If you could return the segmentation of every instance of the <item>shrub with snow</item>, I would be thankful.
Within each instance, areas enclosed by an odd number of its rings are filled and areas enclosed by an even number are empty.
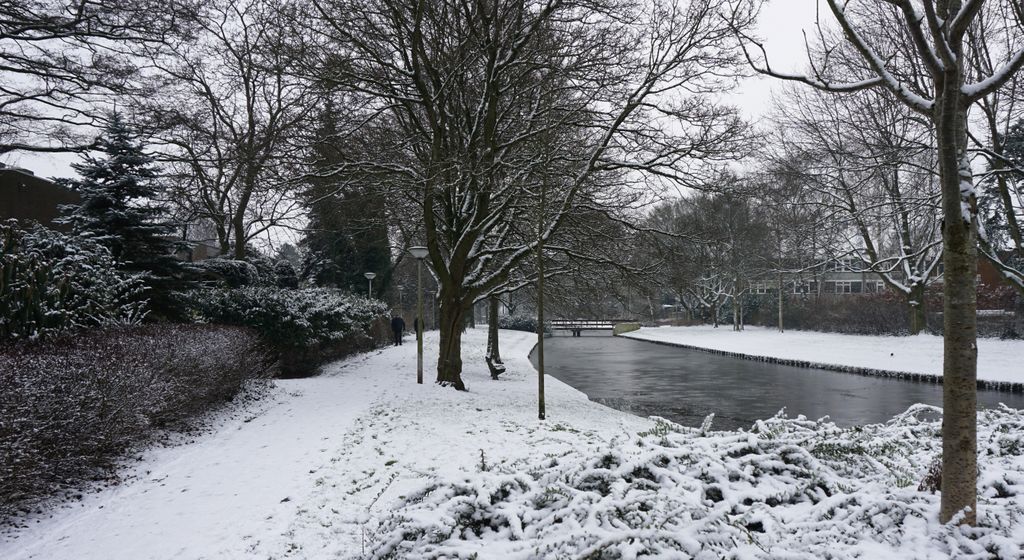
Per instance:
[[[503,316],[499,318],[499,328],[504,329],[537,333],[537,322],[536,317],[514,315],[512,316]],[[550,332],[550,326],[545,325],[545,332]]]
[[[366,331],[374,320],[386,316],[388,309],[384,302],[325,288],[310,288],[294,290],[265,287],[248,287],[237,289],[220,289],[196,291],[192,295],[194,309],[204,320],[215,323],[237,325],[252,327],[274,345],[280,347],[296,347],[340,341],[346,337]]]
[[[298,274],[293,264],[289,261],[285,259],[280,259],[274,265],[274,273],[277,287],[284,289],[295,289],[299,287],[299,281]]]
[[[191,268],[204,281],[231,288],[236,288],[258,284],[262,281],[256,266],[246,261],[224,258],[212,258],[189,264]]]
[[[120,271],[107,249],[88,238],[63,234],[37,225],[23,229],[15,220],[0,223],[0,340],[35,338],[84,327],[136,323],[145,315],[144,286],[140,276]]]
[[[984,411],[979,415],[979,527],[942,526],[938,522],[939,496],[917,486],[941,450],[940,425],[935,408],[919,404],[888,423],[847,429],[828,423],[778,417],[757,423],[750,432],[710,432],[659,421],[658,428],[589,458],[535,457],[529,472],[499,467],[453,479],[439,479],[379,517],[372,558],[577,558],[600,559],[651,558],[739,559],[900,558],[1021,558],[1024,551],[1024,413],[1006,408]]]
[[[180,426],[212,407],[235,397],[244,387],[273,375],[275,366],[272,355],[252,332],[243,328],[200,325],[149,325],[140,327],[89,330],[44,341],[22,342],[0,347],[0,463],[0,518],[10,515],[36,499],[95,480],[110,479],[116,462],[130,446],[145,439],[155,426]]]

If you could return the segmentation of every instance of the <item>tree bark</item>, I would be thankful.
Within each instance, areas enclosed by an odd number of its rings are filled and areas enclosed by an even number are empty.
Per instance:
[[[778,287],[778,329],[780,333],[784,332],[783,314],[784,306],[784,294],[783,290],[784,286],[783,277],[782,273],[780,272],[777,279]]]
[[[743,330],[742,326],[741,309],[740,310],[741,304],[739,297],[739,280],[734,278],[732,299],[733,307],[733,331],[739,331]]]
[[[713,323],[713,328],[719,328],[719,318],[720,296],[716,296],[713,302],[713,306],[711,310],[712,319]]]
[[[944,354],[943,379],[943,447],[940,522],[947,522],[960,512],[964,512],[963,523],[975,526],[977,506],[976,486],[977,476],[976,372],[977,360],[976,336],[977,210],[967,149],[967,107],[962,93],[963,69],[959,67],[945,72],[935,106],[934,117],[938,147],[943,210]]]
[[[491,359],[492,363],[499,364],[503,363],[500,356],[499,339],[499,326],[498,322],[499,300],[495,295],[488,298],[488,345],[487,356]]]
[[[911,290],[907,297],[907,304],[909,316],[909,329],[911,335],[916,335],[921,333],[927,326],[927,311],[925,299],[925,286],[920,283],[911,286]]]
[[[468,307],[455,295],[442,291],[440,299],[439,358],[437,368],[437,383],[446,386],[451,386],[458,390],[465,390],[465,386],[461,377],[462,369],[461,346],[461,340],[465,318]]]

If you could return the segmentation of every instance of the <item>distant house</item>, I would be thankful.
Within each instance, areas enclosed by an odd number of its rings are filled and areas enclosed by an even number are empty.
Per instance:
[[[183,240],[177,239],[176,241],[180,246],[175,255],[181,260],[187,262],[197,262],[221,256],[220,245],[214,240],[191,240],[187,239]]]
[[[16,219],[20,221],[35,221],[54,229],[67,231],[71,228],[67,225],[58,224],[54,221],[61,216],[60,207],[67,204],[79,204],[81,199],[78,194],[49,180],[36,176],[32,171],[0,164],[0,219]]]
[[[855,294],[869,294],[885,292],[889,289],[877,273],[861,270],[859,261],[852,258],[844,258],[819,265],[800,274],[787,273],[784,282],[784,291],[796,294],[840,295]],[[750,285],[752,292],[760,294],[774,293],[777,288],[777,280],[772,273]]]

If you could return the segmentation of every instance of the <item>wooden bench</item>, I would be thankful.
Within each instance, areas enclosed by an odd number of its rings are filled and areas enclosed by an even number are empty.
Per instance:
[[[505,366],[499,361],[493,361],[491,357],[487,356],[485,360],[489,368],[492,379],[497,380],[499,375],[505,372],[506,370]]]

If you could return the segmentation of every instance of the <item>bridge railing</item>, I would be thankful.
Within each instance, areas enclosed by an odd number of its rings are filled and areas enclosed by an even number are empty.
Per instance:
[[[555,319],[550,321],[551,328],[555,330],[594,330],[613,329],[616,324],[631,321],[627,319]]]

